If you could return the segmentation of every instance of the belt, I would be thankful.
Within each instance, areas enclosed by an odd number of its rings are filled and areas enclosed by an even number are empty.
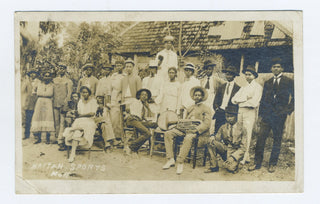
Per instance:
[[[53,98],[50,96],[38,96],[38,98]]]

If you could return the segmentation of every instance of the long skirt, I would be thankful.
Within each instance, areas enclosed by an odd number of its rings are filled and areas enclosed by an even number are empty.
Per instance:
[[[75,140],[79,141],[79,146],[81,146],[85,148],[89,148],[92,146],[95,132],[97,127],[93,119],[91,118],[77,118],[74,122],[70,128],[66,128],[64,131],[63,135],[65,138],[65,144],[68,146],[72,146],[72,141]],[[79,135],[77,134],[73,134],[77,131],[74,130],[79,130],[84,134]]]
[[[30,131],[33,132],[53,132],[55,131],[54,122],[53,108],[52,99],[50,98],[43,98],[39,97],[36,103],[33,116],[32,117],[32,122]]]

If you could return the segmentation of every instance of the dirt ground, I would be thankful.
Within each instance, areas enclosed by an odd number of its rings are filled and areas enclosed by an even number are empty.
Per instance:
[[[185,163],[183,174],[179,175],[175,174],[176,169],[174,167],[167,170],[162,170],[162,167],[166,161],[165,155],[156,154],[151,157],[147,151],[143,151],[139,152],[138,157],[128,156],[124,154],[122,149],[115,149],[111,152],[106,153],[103,151],[77,151],[76,160],[72,163],[68,163],[67,158],[67,151],[58,151],[58,145],[54,144],[46,145],[43,140],[41,144],[33,144],[35,139],[31,138],[26,140],[22,140],[23,156],[23,177],[26,179],[69,179],[112,180],[217,180],[270,181],[287,181],[294,180],[295,176],[295,166],[294,145],[290,142],[284,142],[282,146],[281,152],[276,172],[270,174],[267,170],[267,162],[270,155],[272,140],[268,137],[265,154],[265,160],[261,169],[256,171],[251,172],[247,171],[248,163],[240,167],[238,173],[234,174],[228,172],[221,167],[219,172],[207,174],[203,172],[209,165],[207,161],[206,167],[202,167],[202,160],[199,160],[194,170],[191,163]],[[96,145],[91,149],[99,149]],[[223,163],[219,160],[219,164]],[[251,157],[254,157],[252,152]]]

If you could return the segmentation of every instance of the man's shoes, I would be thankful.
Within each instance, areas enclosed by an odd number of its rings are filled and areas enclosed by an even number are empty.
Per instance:
[[[164,170],[166,170],[170,168],[171,167],[175,166],[175,162],[174,158],[171,158],[171,160],[170,158],[162,168]]]
[[[38,139],[38,140],[33,143],[36,144],[41,143],[41,139]]]
[[[24,137],[23,140],[29,139],[29,137]]]
[[[52,141],[51,144],[58,144],[58,141]]]
[[[181,163],[180,165],[180,162],[177,166],[176,174],[180,175],[183,171],[183,164]]]
[[[275,171],[275,166],[273,165],[269,165],[268,170],[269,173],[274,173]]]
[[[57,150],[62,151],[66,151],[67,149],[67,147],[63,144],[59,144],[59,149]]]
[[[218,172],[219,170],[219,166],[217,166],[213,168],[208,168],[208,169],[203,172],[205,173],[209,173]]]
[[[254,164],[248,167],[248,171],[252,171],[257,170],[261,168],[261,165]]]

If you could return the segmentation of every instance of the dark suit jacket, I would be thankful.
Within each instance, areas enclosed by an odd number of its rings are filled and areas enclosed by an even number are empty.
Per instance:
[[[217,91],[213,104],[213,109],[215,110],[221,106],[222,102],[226,87],[227,83],[226,83],[222,84],[222,85],[218,87]],[[231,102],[232,97],[239,91],[240,87],[238,84],[234,83],[234,84],[231,94],[228,104],[228,106],[234,105],[234,106],[236,105]],[[215,118],[214,116],[213,118]]]
[[[276,117],[286,117],[287,115],[292,113],[294,109],[294,81],[286,76],[282,76],[279,83],[278,88],[274,88],[273,81],[273,77],[266,81],[264,85],[262,97],[260,102],[259,115],[260,116],[261,116],[263,120],[272,120],[271,116]]]

